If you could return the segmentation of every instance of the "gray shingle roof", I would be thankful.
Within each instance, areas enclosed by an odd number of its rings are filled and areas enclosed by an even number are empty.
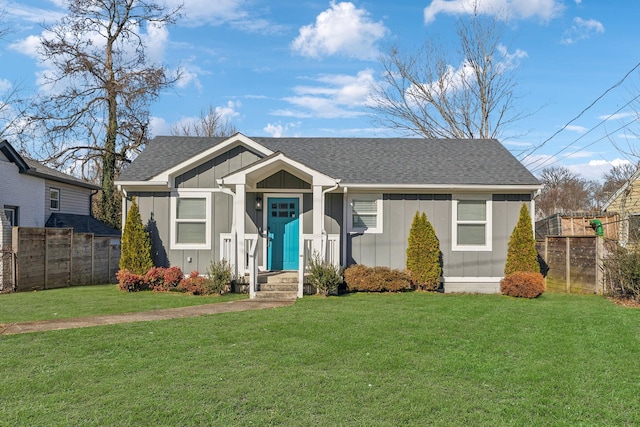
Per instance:
[[[46,223],[44,227],[55,228],[72,228],[77,233],[92,233],[97,236],[103,236],[120,237],[121,232],[105,223],[100,221],[93,217],[88,215],[56,213],[52,213]]]
[[[28,174],[52,180],[82,187],[96,190],[100,188],[100,187],[75,177],[43,165],[37,161],[23,157],[24,161],[29,167]]]
[[[281,151],[288,157],[336,179],[341,179],[344,184],[433,185],[538,185],[539,181],[506,149],[497,140],[434,140],[414,138],[286,138],[248,137],[273,151]],[[153,139],[144,150],[120,176],[119,181],[144,181],[226,140],[222,138],[202,138],[161,136]]]
[[[48,167],[35,160],[20,155],[6,139],[0,142],[0,151],[6,156],[8,160],[16,164],[20,172],[39,177],[82,187],[96,190],[100,187],[67,174]]]

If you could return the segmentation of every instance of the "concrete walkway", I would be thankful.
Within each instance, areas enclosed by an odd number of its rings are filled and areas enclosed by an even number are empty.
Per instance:
[[[0,322],[0,335],[5,335],[78,328],[113,324],[171,319],[193,317],[220,313],[264,309],[292,305],[296,301],[239,300],[225,303],[218,303],[149,311],[78,318],[60,319],[2,324]]]

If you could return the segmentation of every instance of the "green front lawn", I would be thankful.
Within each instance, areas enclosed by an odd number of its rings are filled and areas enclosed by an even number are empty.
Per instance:
[[[165,426],[234,426],[239,425],[340,426],[586,425],[640,425],[638,358],[640,354],[640,310],[619,307],[600,297],[546,294],[533,301],[496,296],[408,293],[404,294],[358,294],[331,298],[307,297],[287,307],[176,320],[113,325],[90,328],[0,337],[1,425]]]
[[[133,293],[127,293],[118,290],[116,285],[100,285],[96,286],[73,287],[33,292],[24,292],[8,294],[0,294],[0,323],[18,322],[80,317],[144,311],[157,309],[172,308],[229,301],[249,297],[241,294],[226,294],[221,297],[211,296],[196,296],[177,293],[156,293],[149,291]]]

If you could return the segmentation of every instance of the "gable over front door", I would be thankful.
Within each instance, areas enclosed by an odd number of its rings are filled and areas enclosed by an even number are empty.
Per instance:
[[[267,258],[267,268],[270,270],[297,270],[299,266],[300,214],[300,202],[298,198],[280,197],[269,197],[267,203],[267,223],[269,240]]]

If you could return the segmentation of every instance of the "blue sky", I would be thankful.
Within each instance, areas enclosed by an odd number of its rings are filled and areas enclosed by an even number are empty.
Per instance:
[[[432,36],[448,43],[455,35],[455,22],[472,0],[376,0],[343,2],[320,0],[184,0],[184,18],[172,26],[145,32],[149,57],[173,70],[182,69],[182,78],[173,89],[165,91],[152,107],[152,134],[167,134],[175,122],[193,120],[211,104],[240,131],[249,136],[321,136],[360,137],[392,135],[372,122],[367,105],[368,88],[380,79],[379,53],[393,43],[407,48],[416,47]],[[536,173],[546,166],[566,166],[590,179],[598,179],[612,164],[638,160],[627,153],[637,146],[640,129],[635,113],[640,104],[624,106],[640,92],[640,75],[637,69],[557,135],[551,137],[621,79],[640,62],[640,25],[640,3],[636,0],[478,0],[480,12],[509,14],[504,40],[510,54],[518,53],[517,106],[529,115],[504,133],[519,136],[503,140],[503,144]],[[25,0],[19,2],[0,0],[12,31],[0,45],[0,96],[19,84],[25,92],[38,91],[38,76],[48,65],[39,61],[35,52],[43,21],[51,25],[65,13],[63,0]],[[167,0],[167,4],[177,4],[179,0]]]

